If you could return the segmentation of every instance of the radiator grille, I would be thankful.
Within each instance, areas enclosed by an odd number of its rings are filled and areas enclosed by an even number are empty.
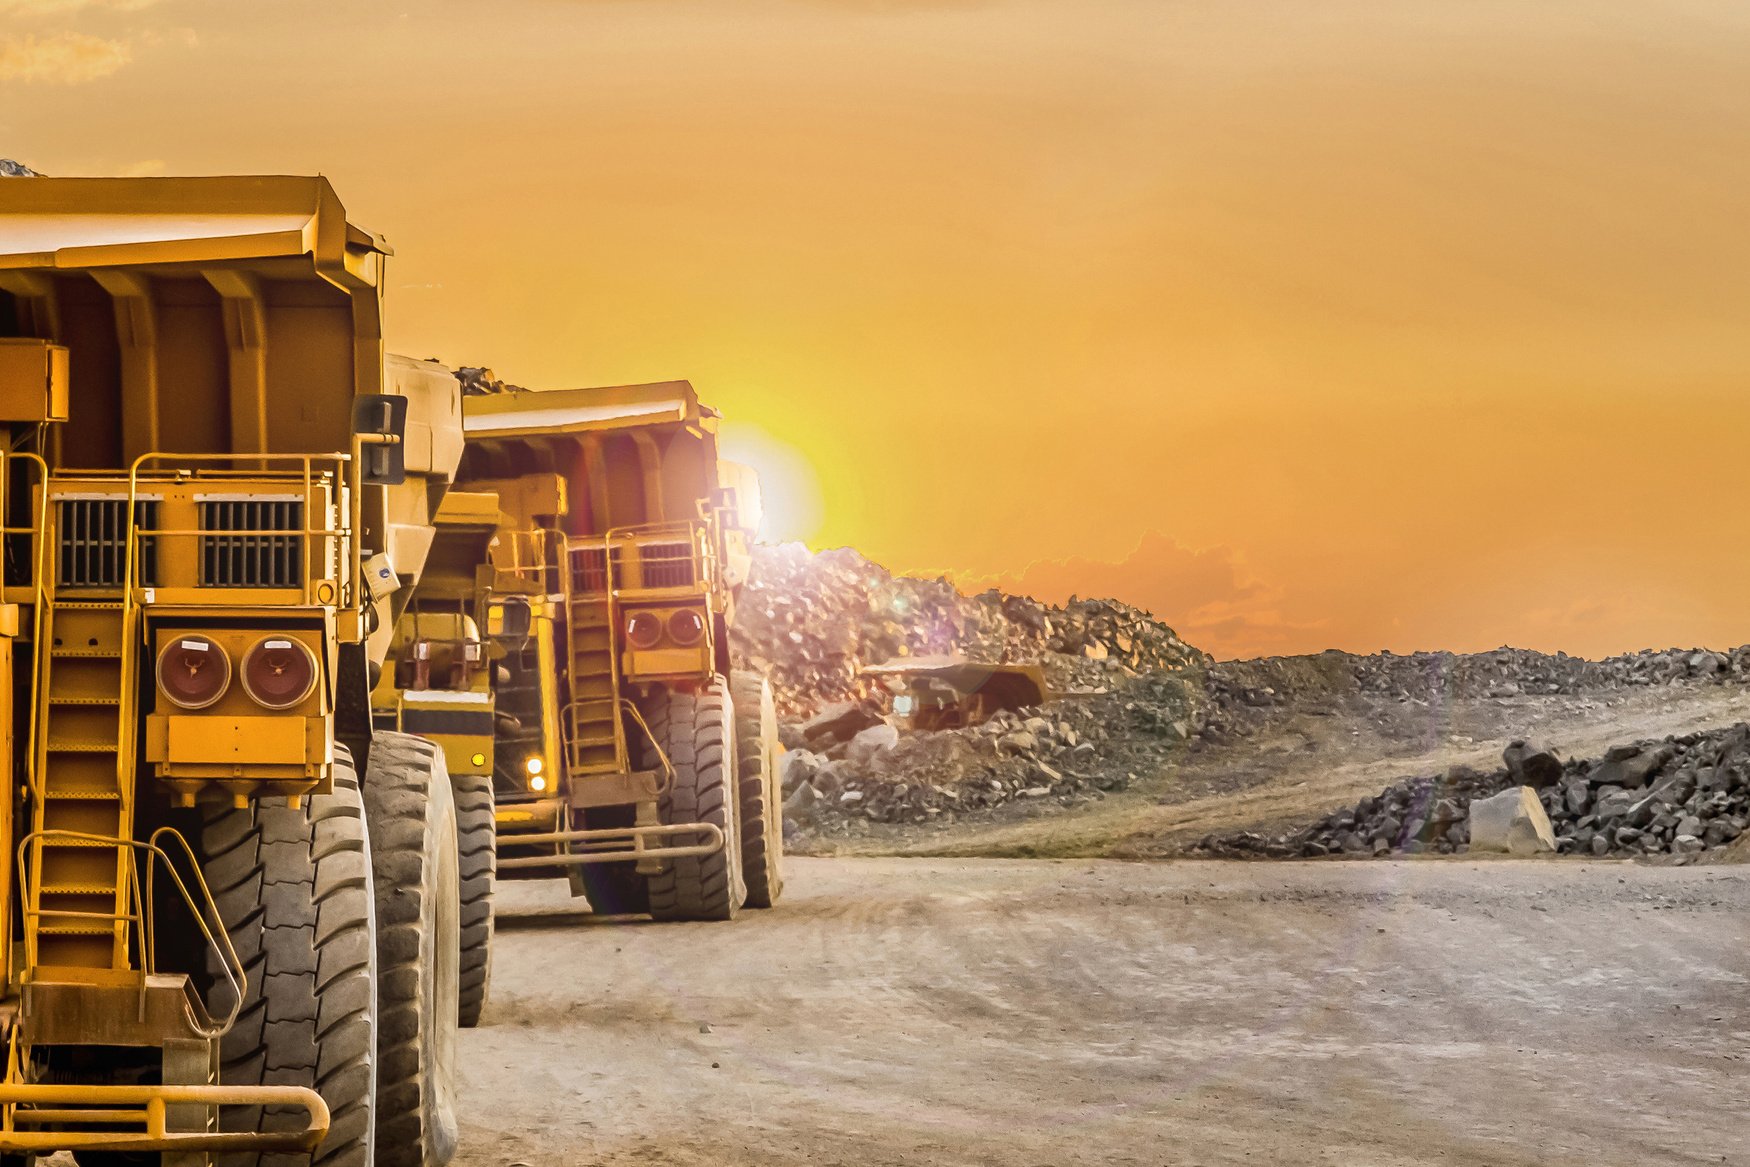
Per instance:
[[[673,588],[694,586],[695,580],[693,548],[690,543],[643,544],[639,550],[641,562],[642,585],[646,588]]]
[[[583,595],[603,594],[608,591],[607,554],[606,548],[599,546],[585,546],[571,549],[571,565],[573,577],[573,592]]]
[[[128,500],[124,498],[64,498],[57,501],[58,586],[69,588],[120,588],[125,584]],[[143,587],[157,584],[157,537],[148,535],[141,538],[135,581]],[[157,527],[159,502],[154,500],[135,500],[135,516],[140,528],[151,529]]]
[[[239,500],[202,500],[199,504],[199,527],[208,534],[201,535],[201,586],[240,588],[298,588],[304,585],[303,540],[304,521],[302,500],[243,499]],[[283,535],[263,533],[277,531],[291,532]],[[234,535],[215,532],[241,532]]]

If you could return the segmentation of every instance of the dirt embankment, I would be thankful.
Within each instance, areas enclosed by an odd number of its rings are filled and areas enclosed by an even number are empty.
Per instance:
[[[1510,740],[1537,737],[1574,759],[1598,757],[1621,743],[1710,730],[1750,715],[1750,648],[1650,650],[1599,661],[1506,648],[1485,653],[1347,654],[1214,662],[1146,613],[1110,601],[1077,601],[1062,609],[996,593],[965,598],[945,582],[897,578],[847,550],[813,556],[793,546],[762,549],[737,622],[736,647],[745,662],[770,670],[787,713],[785,790],[792,847],[830,851],[894,850],[1015,854],[1180,854],[1208,832],[1278,832],[1376,795],[1409,775],[1443,774],[1456,765],[1490,776]],[[857,675],[863,665],[894,656],[948,653],[986,660],[1039,661],[1072,694],[968,730],[918,734],[881,724],[881,710]]]

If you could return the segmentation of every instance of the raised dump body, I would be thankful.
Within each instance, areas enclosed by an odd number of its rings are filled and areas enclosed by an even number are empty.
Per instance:
[[[493,757],[501,872],[517,876],[567,876],[600,912],[649,912],[663,918],[728,918],[744,903],[767,907],[781,890],[775,728],[769,689],[761,676],[731,675],[727,633],[749,564],[748,543],[758,522],[758,483],[750,472],[718,457],[717,416],[684,381],[599,389],[474,392],[463,399],[467,444],[457,482],[463,490],[496,497],[501,522],[476,594],[475,622],[492,630],[496,707]]]
[[[11,1054],[0,1096],[0,1153],[161,1152],[178,1163],[314,1148],[315,1163],[441,1164],[454,1148],[449,1096],[456,999],[456,814],[441,755],[416,737],[373,733],[367,693],[433,540],[433,517],[461,454],[459,395],[447,369],[383,359],[380,332],[384,241],[354,226],[323,178],[52,179],[0,180],[0,521],[4,524],[0,656],[17,698],[0,710],[11,743],[0,822],[7,892],[0,1016]]]

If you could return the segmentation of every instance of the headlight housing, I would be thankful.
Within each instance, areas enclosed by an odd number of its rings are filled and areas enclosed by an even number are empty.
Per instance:
[[[244,656],[241,670],[244,689],[256,703],[270,710],[287,710],[304,702],[315,688],[318,677],[317,661],[310,649],[302,641],[283,635],[271,635],[256,642]]]
[[[640,611],[631,614],[627,619],[626,630],[627,641],[636,649],[645,650],[656,647],[662,638],[663,622],[654,612]]]
[[[179,635],[168,641],[160,651],[156,664],[156,674],[160,692],[172,703],[183,709],[197,710],[209,707],[221,699],[229,687],[232,669],[230,660],[223,648],[208,636],[191,633]]]
[[[686,608],[673,612],[668,619],[668,630],[670,636],[677,645],[689,647],[699,642],[704,636],[705,626],[703,617],[696,609]]]

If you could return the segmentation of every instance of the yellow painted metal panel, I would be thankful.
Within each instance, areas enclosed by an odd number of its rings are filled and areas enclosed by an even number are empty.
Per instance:
[[[303,717],[224,717],[171,715],[166,718],[166,761],[172,763],[227,763],[240,765],[303,764],[307,759],[307,728]]]

